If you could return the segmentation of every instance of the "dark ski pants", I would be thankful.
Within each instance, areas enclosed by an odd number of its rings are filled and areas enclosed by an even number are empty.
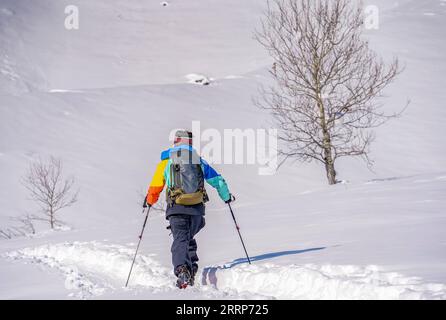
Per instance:
[[[197,244],[194,237],[205,225],[205,218],[201,215],[169,215],[169,220],[173,237],[173,242],[171,247],[172,259],[172,263],[174,268],[174,272],[177,276],[177,269],[179,266],[186,265],[191,271],[197,268],[198,257],[196,252],[197,250]]]

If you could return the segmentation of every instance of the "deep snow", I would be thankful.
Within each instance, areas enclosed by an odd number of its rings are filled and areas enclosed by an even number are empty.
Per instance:
[[[192,120],[200,120],[202,128],[259,128],[268,126],[269,117],[255,108],[251,102],[259,84],[269,81],[265,69],[270,61],[251,37],[262,9],[262,1],[209,0],[169,1],[169,6],[160,6],[160,1],[0,0],[0,228],[10,223],[9,217],[36,211],[20,182],[30,160],[51,154],[62,157],[67,172],[75,175],[81,189],[79,204],[65,210],[62,217],[73,229],[68,231],[42,232],[32,237],[0,241],[0,298],[79,298],[194,299],[198,298],[399,299],[446,298],[446,199],[446,153],[444,141],[445,99],[443,75],[446,71],[444,33],[446,21],[446,2],[437,0],[372,1],[381,9],[381,28],[367,33],[373,47],[386,57],[398,55],[407,68],[387,92],[386,105],[390,110],[399,110],[410,97],[411,103],[404,116],[378,129],[372,155],[376,163],[372,173],[357,159],[340,162],[337,170],[345,183],[330,187],[326,186],[322,169],[313,164],[287,164],[274,176],[258,176],[256,166],[217,165],[237,198],[234,209],[254,264],[247,266],[228,210],[213,190],[206,217],[207,226],[199,235],[200,276],[197,287],[181,291],[174,289],[170,263],[170,239],[163,216],[159,211],[151,214],[130,288],[123,287],[143,217],[140,213],[140,193],[145,191],[159,157],[159,152],[168,146],[168,133],[175,127],[190,127]],[[63,26],[65,4],[79,4],[81,19],[79,31],[66,31]],[[209,86],[190,84],[199,74],[212,79]]]
[[[362,267],[351,265],[316,265],[312,264],[279,266],[272,263],[263,263],[250,266],[242,261],[234,261],[233,263],[214,267],[208,267],[203,270],[201,282],[191,289],[193,294],[200,294],[207,298],[224,298],[228,296],[251,298],[310,299],[446,299],[446,285],[423,283],[420,279],[413,277],[405,277],[395,272],[385,272],[378,267],[373,265]],[[122,288],[134,250],[131,246],[111,245],[94,242],[74,242],[23,249],[6,254],[6,258],[38,264],[54,269],[62,274],[66,290],[75,291],[69,297],[85,298],[100,297],[106,293],[130,290]],[[149,291],[153,294],[175,292],[174,279],[170,269],[162,266],[151,256],[139,255],[131,279],[132,288]],[[311,250],[321,250],[324,248],[315,248]]]

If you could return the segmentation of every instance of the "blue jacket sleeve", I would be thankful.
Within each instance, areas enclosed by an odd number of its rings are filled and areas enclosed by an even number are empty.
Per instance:
[[[216,172],[216,170],[209,165],[205,160],[201,159],[201,165],[204,175],[204,177],[207,183],[216,189],[220,197],[223,201],[226,201],[230,199],[230,193],[226,182],[222,176]]]

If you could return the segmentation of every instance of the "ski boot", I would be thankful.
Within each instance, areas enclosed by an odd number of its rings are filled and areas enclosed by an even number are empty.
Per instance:
[[[193,281],[192,279],[192,284],[191,283],[192,276],[187,266],[181,266],[177,268],[177,273],[176,271],[177,276],[178,280],[177,278],[176,286],[181,289],[183,289],[187,288],[188,285],[192,285],[193,285]]]

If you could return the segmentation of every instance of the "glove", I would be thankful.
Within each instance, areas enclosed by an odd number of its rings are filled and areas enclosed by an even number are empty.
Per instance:
[[[144,197],[143,206],[144,209],[148,207],[151,207],[151,205],[147,203],[147,199],[148,198]]]
[[[228,204],[234,201],[235,201],[235,195],[234,197],[231,193],[229,196],[229,199],[224,202],[227,204]]]

